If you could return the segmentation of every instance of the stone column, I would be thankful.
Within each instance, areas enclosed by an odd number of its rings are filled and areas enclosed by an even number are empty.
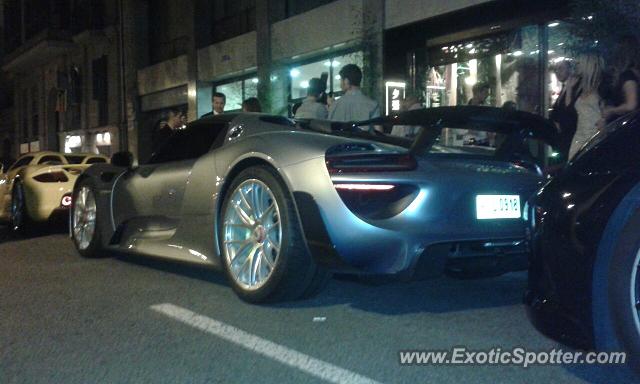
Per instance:
[[[137,70],[147,65],[148,61],[148,12],[149,0],[119,0],[119,11],[120,19],[119,28],[121,32],[118,44],[120,57],[119,58],[120,68],[119,72],[120,86],[120,96],[121,102],[119,110],[120,120],[120,145],[119,150],[128,150],[138,157],[138,141],[139,129],[138,129],[140,110],[137,88]]]
[[[363,28],[362,35],[364,50],[363,84],[362,83],[363,92],[379,102],[381,106],[384,105],[383,54],[383,46],[385,11],[385,0],[367,0],[363,2]]]
[[[282,96],[286,91],[286,75],[276,64],[272,62],[271,37],[271,25],[274,21],[283,19],[285,16],[285,9],[283,0],[265,0],[256,2],[256,20],[257,44],[256,49],[258,77],[259,81],[258,86],[258,97],[261,103],[264,112],[282,114],[286,107],[286,96]]]

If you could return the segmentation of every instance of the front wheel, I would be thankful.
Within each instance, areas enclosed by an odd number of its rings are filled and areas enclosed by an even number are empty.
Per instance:
[[[74,243],[81,256],[89,258],[101,257],[103,254],[100,237],[95,187],[90,179],[84,179],[74,188],[72,209],[70,213],[71,217],[71,232]]]
[[[640,231],[640,211],[638,211],[624,227],[618,238],[612,253],[605,262],[598,263],[594,273],[593,298],[594,328],[596,347],[601,350],[616,351],[626,351],[630,367],[640,375]]]
[[[296,211],[291,197],[276,171],[268,167],[258,166],[245,169],[233,180],[223,201],[219,226],[219,239],[226,274],[235,292],[244,300],[255,303],[293,300],[315,293],[319,269],[306,248]]]

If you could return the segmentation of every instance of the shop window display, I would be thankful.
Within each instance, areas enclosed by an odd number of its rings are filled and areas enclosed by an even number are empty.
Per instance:
[[[234,82],[220,85],[215,88],[215,91],[223,93],[226,97],[226,101],[225,110],[227,111],[240,110],[243,99],[243,80]]]
[[[443,46],[432,47],[428,51],[428,61],[431,65],[427,68],[426,81],[426,107],[467,105],[482,105],[515,109],[539,114],[546,106],[541,106],[539,61],[540,45],[538,34],[538,26],[528,26],[515,31],[494,36],[468,41],[453,43]],[[444,137],[447,142],[462,142],[469,139],[462,130],[452,130]],[[495,146],[495,138],[489,137],[479,139]]]
[[[363,66],[363,56],[362,52],[354,52],[347,54],[328,58],[307,64],[293,67],[289,70],[289,75],[291,83],[291,100],[300,100],[307,96],[307,90],[310,78],[320,78],[323,73],[326,73],[329,79],[327,86],[327,93],[331,92],[336,93],[338,97],[341,93],[339,71],[345,64],[355,64],[362,68]]]
[[[257,89],[259,81],[257,77],[251,77],[215,86],[215,92],[225,93],[226,99],[225,111],[229,112],[236,111],[240,111],[242,108],[242,101],[251,97],[257,97]]]

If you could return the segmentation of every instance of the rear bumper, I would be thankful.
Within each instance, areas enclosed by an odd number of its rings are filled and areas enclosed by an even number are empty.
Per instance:
[[[449,181],[434,183],[415,181],[415,174],[402,174],[367,176],[372,179],[359,179],[355,182],[385,182],[397,184],[413,184],[418,188],[411,201],[402,211],[388,218],[379,219],[367,218],[357,215],[349,209],[336,190],[322,158],[318,158],[286,167],[282,170],[288,185],[294,196],[309,249],[319,263],[341,271],[355,271],[368,274],[397,274],[415,270],[419,262],[428,264],[434,275],[442,273],[450,255],[434,254],[430,248],[435,245],[446,243],[453,244],[478,242],[485,243],[519,240],[524,239],[524,221],[520,219],[488,220],[475,220],[475,200],[471,198],[477,189],[457,187],[454,198],[458,205],[451,205],[443,195],[455,189]],[[535,187],[535,183],[529,183],[524,188],[521,184],[521,200],[525,202],[527,193]],[[496,190],[487,188],[479,189],[485,193],[515,193],[507,188]],[[519,260],[524,260],[524,252],[520,252]],[[387,175],[396,179],[384,179]],[[515,269],[523,269],[521,265]]]
[[[41,183],[33,184],[26,182],[25,189],[27,208],[28,213],[31,220],[37,222],[45,222],[57,216],[63,215],[68,212],[68,208],[61,205],[63,196],[70,194],[73,188],[73,182],[61,183]]]
[[[333,271],[349,273],[392,274],[408,274],[418,278],[439,276],[448,269],[471,267],[475,269],[501,273],[527,269],[527,250],[523,239],[517,238],[483,239],[483,240],[429,243],[423,243],[424,238],[408,236],[405,232],[398,231],[394,232],[388,231],[383,239],[374,234],[354,235],[352,247],[344,254],[332,241],[318,205],[310,194],[296,191],[294,195],[303,231],[309,250],[317,263]],[[369,253],[360,254],[362,248],[370,249]]]

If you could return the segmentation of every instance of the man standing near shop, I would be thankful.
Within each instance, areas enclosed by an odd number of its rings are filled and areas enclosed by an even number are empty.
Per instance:
[[[301,119],[327,119],[327,107],[322,103],[319,100],[321,94],[326,88],[326,84],[324,87],[320,78],[313,78],[309,80],[309,86],[307,89],[307,96],[305,99],[296,111],[295,117]]]
[[[364,95],[360,88],[362,77],[362,73],[359,67],[354,64],[347,64],[339,71],[340,79],[340,85],[344,95],[332,103],[329,109],[329,120],[342,122],[361,121],[372,119],[380,116],[380,107],[378,103]],[[382,127],[376,127],[377,130]]]

